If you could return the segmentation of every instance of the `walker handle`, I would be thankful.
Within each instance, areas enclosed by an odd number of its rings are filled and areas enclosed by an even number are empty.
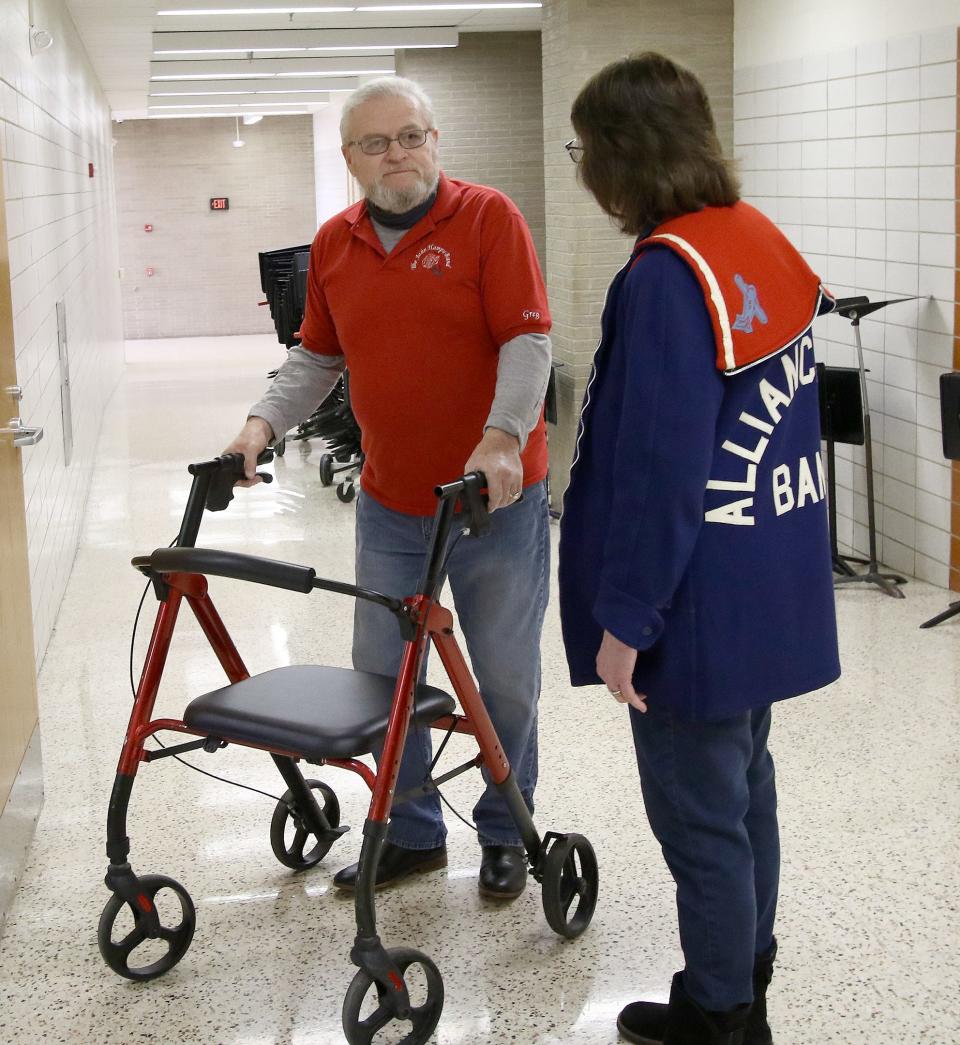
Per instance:
[[[484,472],[474,471],[452,482],[435,487],[434,493],[441,501],[453,498],[460,498],[469,523],[468,530],[470,536],[479,537],[485,536],[490,532],[491,526],[490,517],[486,507],[486,496],[481,491],[488,485]]]
[[[188,465],[188,472],[195,477],[206,474],[210,476],[205,501],[205,508],[210,511],[223,511],[234,497],[233,490],[235,482],[244,478],[244,456],[239,453],[224,454],[212,460]],[[266,464],[274,459],[274,451],[272,447],[268,447],[257,456],[257,464]],[[273,482],[273,476],[265,472],[256,472],[257,476],[267,483]]]

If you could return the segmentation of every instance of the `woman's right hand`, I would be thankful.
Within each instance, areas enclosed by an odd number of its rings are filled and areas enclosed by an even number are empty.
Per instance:
[[[612,695],[618,702],[628,704],[641,712],[647,712],[646,695],[635,692],[632,680],[637,657],[637,650],[625,644],[605,629],[596,661],[597,673],[607,686]]]

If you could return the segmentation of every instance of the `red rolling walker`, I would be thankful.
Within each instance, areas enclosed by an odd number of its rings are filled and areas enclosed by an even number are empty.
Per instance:
[[[238,454],[188,466],[193,481],[176,545],[133,559],[133,565],[152,581],[159,607],[122,750],[108,811],[106,884],[111,892],[98,924],[98,944],[105,962],[121,976],[140,981],[158,978],[178,963],[191,945],[196,919],[194,904],[184,886],[162,875],[136,875],[128,861],[127,810],[139,764],[201,748],[211,753],[232,743],[269,752],[288,788],[274,811],[269,840],[277,859],[297,872],[316,865],[344,832],[336,795],[325,783],[303,777],[297,762],[334,766],[360,774],[373,793],[363,832],[355,899],[357,934],[349,958],[359,968],[348,988],[342,1010],[343,1031],[349,1045],[372,1045],[379,1032],[395,1022],[410,1025],[402,1043],[420,1045],[428,1040],[440,1020],[444,994],[440,971],[427,955],[408,947],[385,949],[377,933],[374,893],[377,866],[393,806],[432,791],[440,784],[471,769],[485,766],[517,824],[532,876],[541,883],[544,912],[552,929],[566,938],[578,937],[590,923],[597,901],[598,869],[592,845],[580,834],[538,833],[454,635],[451,613],[437,602],[448,541],[456,525],[472,537],[482,537],[490,525],[481,494],[484,477],[478,472],[436,489],[438,504],[425,568],[416,593],[402,599],[319,577],[309,567],[195,546],[203,511],[225,509],[244,466]],[[207,593],[207,576],[227,577],[307,593],[316,588],[372,601],[394,613],[405,644],[398,678],[328,666],[298,665],[275,668],[251,677]],[[152,719],[155,700],[181,604],[186,599],[227,675],[230,684],[191,700],[180,719]],[[410,722],[446,732],[474,735],[480,752],[473,759],[406,794],[393,794]],[[435,646],[462,712],[450,694],[418,681],[429,643]],[[164,889],[175,894],[182,917],[178,925],[163,925],[154,900]],[[199,738],[157,750],[146,750],[145,741],[162,730]],[[412,1005],[404,975],[418,967],[427,985],[425,1001]],[[150,964],[136,965],[136,948],[146,940],[161,941],[167,950]],[[128,907],[135,927],[119,939],[114,936],[117,918]],[[357,758],[383,747],[376,774]]]

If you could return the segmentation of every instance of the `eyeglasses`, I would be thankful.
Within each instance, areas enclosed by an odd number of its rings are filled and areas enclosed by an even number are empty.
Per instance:
[[[358,140],[350,141],[346,145],[357,145],[364,155],[381,155],[387,152],[392,142],[396,141],[404,149],[410,151],[423,146],[432,128],[424,129],[415,129],[402,131],[399,135],[393,138],[381,135],[370,135]]]
[[[584,148],[577,138],[575,138],[565,143],[564,147],[568,153],[573,164],[579,164],[582,160]]]

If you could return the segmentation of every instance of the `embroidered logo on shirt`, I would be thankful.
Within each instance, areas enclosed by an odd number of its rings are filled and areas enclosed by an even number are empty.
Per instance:
[[[758,319],[762,325],[768,322],[767,316],[759,302],[756,286],[748,284],[741,275],[736,274],[734,280],[743,295],[743,309],[732,324],[732,329],[738,330],[748,333],[753,333],[753,320]]]
[[[523,310],[522,315],[523,320],[541,320],[541,315],[540,311],[534,310]]]
[[[417,253],[411,264],[411,270],[415,270],[419,267],[430,272],[437,277],[442,277],[444,268],[449,269],[453,266],[450,253],[439,245],[429,244]]]

